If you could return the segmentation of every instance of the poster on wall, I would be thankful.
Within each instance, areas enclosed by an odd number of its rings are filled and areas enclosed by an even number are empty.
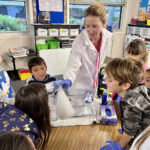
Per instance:
[[[39,10],[42,11],[53,11],[56,12],[54,11],[58,12],[62,12],[63,10],[63,0],[39,0]]]

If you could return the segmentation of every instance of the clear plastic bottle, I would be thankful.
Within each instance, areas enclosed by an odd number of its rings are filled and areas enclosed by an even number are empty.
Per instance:
[[[102,105],[107,105],[107,90],[105,88],[102,95]]]

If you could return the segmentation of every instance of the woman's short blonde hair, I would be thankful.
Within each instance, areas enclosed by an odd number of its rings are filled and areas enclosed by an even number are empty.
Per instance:
[[[86,17],[90,15],[94,16],[98,16],[104,25],[105,24],[106,24],[107,17],[107,13],[105,7],[104,9],[104,5],[100,2],[96,2],[94,3],[93,3],[86,9],[85,16]]]

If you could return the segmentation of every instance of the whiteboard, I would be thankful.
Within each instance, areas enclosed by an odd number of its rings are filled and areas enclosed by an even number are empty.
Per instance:
[[[39,0],[39,10],[42,11],[53,11],[62,12],[63,10],[63,0]]]
[[[64,74],[66,70],[69,57],[70,56],[71,48],[60,48],[58,49],[54,49],[42,50],[39,52],[39,56],[43,58],[45,60],[47,67],[47,73],[53,76],[58,75],[60,75]]]

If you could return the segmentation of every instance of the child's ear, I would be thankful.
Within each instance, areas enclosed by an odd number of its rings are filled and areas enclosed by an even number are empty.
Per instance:
[[[140,55],[141,59],[142,58],[146,55],[146,52],[142,52]]]
[[[131,84],[129,83],[125,83],[124,82],[123,87],[124,90],[128,90],[130,88]]]

